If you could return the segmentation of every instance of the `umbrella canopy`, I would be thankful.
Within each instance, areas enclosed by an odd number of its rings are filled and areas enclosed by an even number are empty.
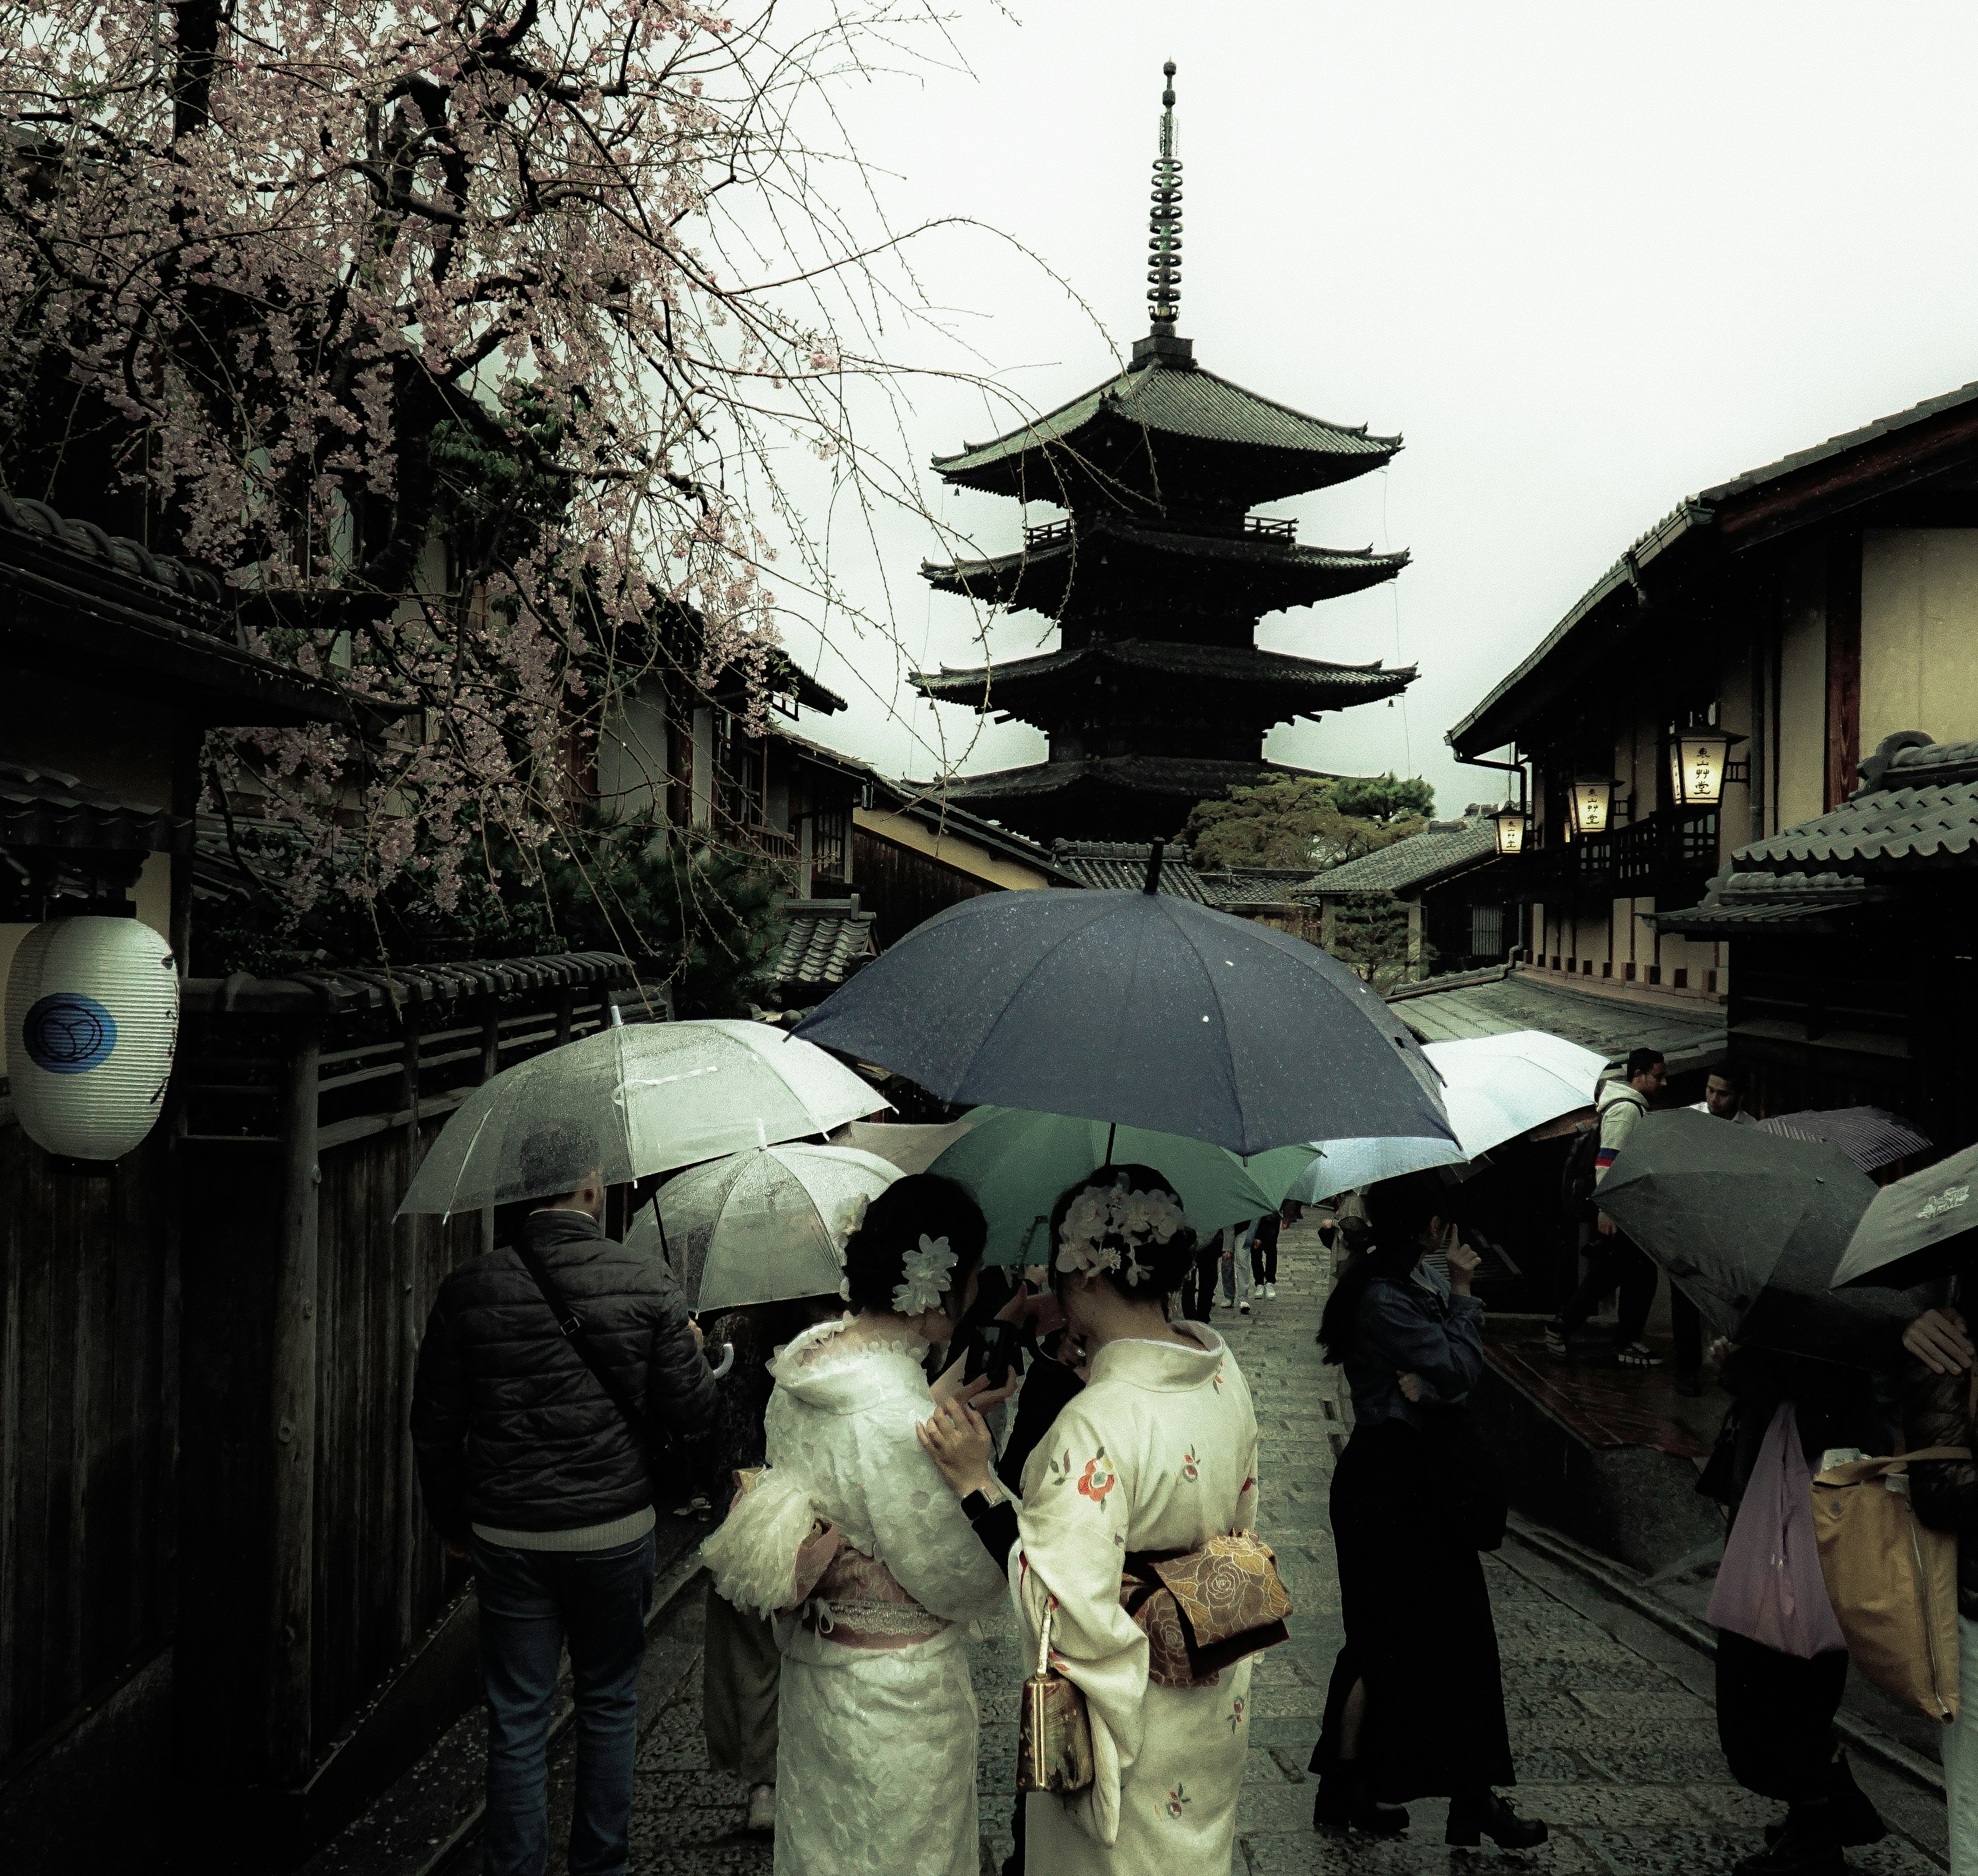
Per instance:
[[[1763,1130],[1795,1138],[1824,1142],[1841,1148],[1861,1170],[1868,1173],[1927,1150],[1933,1143],[1909,1123],[1884,1108],[1858,1107],[1825,1110],[1803,1110],[1769,1117],[1757,1123]]]
[[[1606,1059],[1546,1031],[1524,1031],[1426,1044],[1424,1054],[1444,1078],[1443,1098],[1456,1139],[1362,1138],[1321,1142],[1323,1156],[1301,1174],[1288,1195],[1305,1203],[1424,1168],[1469,1160],[1566,1113],[1593,1103]]]
[[[1912,1293],[1863,1289],[1834,1295],[1831,1280],[1848,1239],[1876,1194],[1873,1184],[1837,1146],[1781,1137],[1685,1110],[1645,1115],[1599,1189],[1598,1203],[1732,1339],[1823,1358],[1871,1365],[1887,1354],[1900,1328],[1926,1305]]]
[[[658,1253],[663,1227],[665,1247],[683,1292],[703,1311],[836,1293],[842,1273],[844,1244],[862,1206],[901,1176],[896,1167],[872,1154],[842,1147],[791,1143],[746,1150],[690,1170],[667,1183],[657,1195],[658,1219],[642,1209],[626,1242]]]
[[[832,1143],[872,1153],[895,1165],[902,1173],[916,1173],[928,1170],[936,1159],[948,1147],[963,1137],[974,1124],[977,1116],[973,1113],[954,1122],[932,1124],[853,1121],[834,1137]]]
[[[1364,1135],[1450,1137],[1434,1073],[1414,1037],[1362,981],[1323,951],[1291,935],[1165,894],[1054,889],[990,894],[955,904],[925,922],[845,984],[798,1027],[801,1036],[907,1076],[944,1100],[1073,1116],[1204,1140],[1245,1155],[1315,1139]]]
[[[1832,1280],[1837,1285],[1854,1285],[1871,1279],[1880,1285],[1923,1283],[1950,1273],[1978,1249],[1978,1145],[1878,1190],[1854,1231]]]
[[[1275,1211],[1314,1152],[1305,1145],[1278,1148],[1246,1160],[1206,1141],[1060,1115],[991,1107],[975,1110],[970,1132],[934,1161],[930,1171],[955,1180],[976,1199],[989,1223],[985,1263],[1048,1262],[1047,1219],[1057,1200],[1067,1189],[1107,1163],[1153,1166],[1169,1180],[1192,1229],[1205,1236],[1222,1227]]]
[[[766,1024],[710,1020],[612,1027],[510,1067],[473,1091],[452,1116],[425,1155],[399,1210],[404,1213],[450,1213],[567,1190],[600,1166],[607,1183],[617,1183],[765,1143],[824,1133],[887,1105],[867,1083],[822,1050]]]

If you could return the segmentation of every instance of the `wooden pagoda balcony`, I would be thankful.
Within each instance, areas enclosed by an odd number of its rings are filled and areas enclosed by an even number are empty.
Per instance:
[[[1237,525],[1217,523],[1192,518],[1182,531],[1228,538],[1247,538],[1295,542],[1298,524],[1296,518],[1245,514]],[[1077,531],[1073,520],[1069,518],[1025,528],[1024,550],[1031,553],[1073,538]]]

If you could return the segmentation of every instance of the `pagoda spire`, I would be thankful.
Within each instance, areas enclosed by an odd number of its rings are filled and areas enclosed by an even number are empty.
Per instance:
[[[1153,335],[1168,338],[1174,337],[1179,301],[1182,217],[1181,162],[1177,157],[1173,81],[1177,68],[1171,59],[1163,68],[1167,83],[1163,92],[1158,156],[1153,163],[1148,300],[1150,306]]]

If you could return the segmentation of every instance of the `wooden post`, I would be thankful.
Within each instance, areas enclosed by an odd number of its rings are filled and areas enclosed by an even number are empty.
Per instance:
[[[566,983],[557,993],[555,1040],[557,1045],[561,1046],[571,1041],[573,1026],[575,994],[574,988]]]
[[[409,1414],[422,1325],[418,1289],[420,1219],[409,1214],[399,1222],[398,1243],[400,1312],[398,1339],[397,1412],[392,1431],[397,1458],[397,1639],[401,1656],[409,1649],[415,1637],[415,1607],[419,1513],[415,1464],[409,1429]],[[403,1143],[405,1174],[407,1187],[417,1173],[420,1156],[418,1031],[409,1007],[402,1004],[402,1097],[405,1118]]]
[[[313,1577],[317,1401],[318,1193],[320,1180],[317,1146],[319,1036],[313,1027],[301,1035],[289,1060],[283,1099],[281,1210],[276,1246],[271,1368],[273,1447],[270,1515],[272,1543],[266,1721],[270,1775],[276,1784],[296,1784],[306,1776],[312,1760]]]
[[[498,1004],[491,1001],[485,1007],[483,1015],[480,1080],[485,1084],[501,1071]],[[495,1249],[495,1210],[491,1204],[481,1209],[480,1250],[484,1256]]]

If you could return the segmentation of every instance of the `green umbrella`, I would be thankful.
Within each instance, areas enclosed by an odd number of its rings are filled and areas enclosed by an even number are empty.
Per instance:
[[[971,1130],[934,1160],[929,1171],[953,1179],[974,1196],[988,1220],[987,1264],[1047,1262],[1047,1223],[1057,1198],[1068,1188],[1107,1163],[1149,1165],[1163,1173],[1179,1197],[1189,1225],[1202,1235],[1277,1209],[1294,1180],[1316,1156],[1316,1148],[1302,1145],[1280,1147],[1245,1157],[1206,1141],[1097,1121],[1015,1109],[980,1107],[971,1111]]]

